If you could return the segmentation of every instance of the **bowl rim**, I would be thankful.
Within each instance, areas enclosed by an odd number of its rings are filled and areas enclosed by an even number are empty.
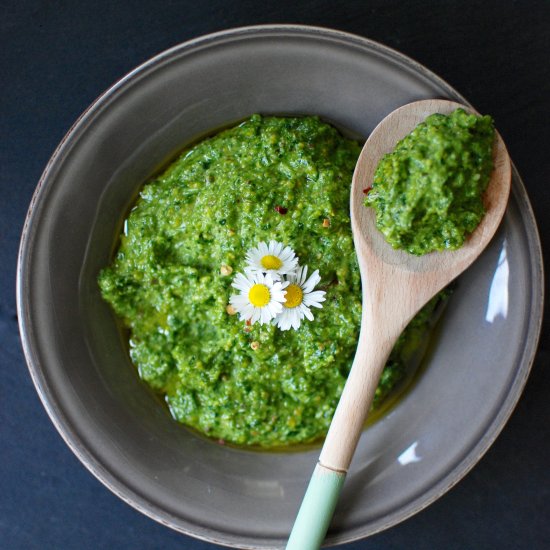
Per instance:
[[[24,356],[35,388],[50,419],[67,445],[87,469],[103,484],[125,502],[145,515],[166,526],[184,534],[219,545],[249,549],[267,548],[253,543],[244,544],[234,536],[216,530],[198,526],[189,521],[174,516],[136,493],[103,466],[73,429],[63,411],[55,401],[41,368],[37,352],[38,347],[30,320],[32,308],[28,294],[31,253],[36,234],[36,225],[46,196],[55,179],[57,169],[96,115],[136,80],[151,70],[155,70],[182,53],[241,38],[277,35],[282,37],[297,36],[329,40],[345,45],[355,45],[385,55],[405,67],[418,73],[447,90],[450,95],[471,106],[452,86],[420,63],[392,48],[370,39],[348,32],[317,26],[290,24],[270,24],[236,27],[196,37],[160,52],[134,68],[111,85],[86,108],[69,129],[52,154],[40,178],[32,196],[21,234],[16,275],[16,298],[19,329]],[[364,530],[354,529],[348,534],[338,534],[327,537],[325,544],[341,544],[358,540],[384,530],[401,522],[427,507],[459,482],[484,455],[500,433],[511,415],[521,395],[536,355],[542,325],[544,292],[544,271],[540,238],[533,211],[524,184],[513,164],[513,182],[512,191],[525,224],[531,272],[531,305],[524,346],[519,365],[500,409],[481,438],[458,464],[426,492]]]

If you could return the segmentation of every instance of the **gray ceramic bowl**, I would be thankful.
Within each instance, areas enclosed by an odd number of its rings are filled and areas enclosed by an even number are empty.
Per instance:
[[[37,391],[58,431],[86,467],[116,494],[143,513],[179,531],[222,544],[248,548],[280,547],[287,536],[319,450],[294,453],[257,453],[223,447],[195,436],[175,422],[137,377],[110,309],[100,298],[96,282],[97,272],[109,262],[122,217],[140,185],[167,159],[195,137],[254,113],[315,114],[364,138],[390,110],[414,100],[441,96],[465,102],[450,86],[408,58],[366,39],[325,29],[290,26],[269,26],[231,30],[190,41],[155,57],[119,81],[83,114],[56,150],[41,179],[31,205],[23,233],[18,272],[18,308],[24,350]],[[511,413],[526,380],[535,349],[541,321],[542,287],[541,253],[533,216],[521,181],[515,173],[511,202],[501,229],[487,251],[460,280],[429,355],[429,365],[411,393],[381,421],[364,431],[326,542],[338,543],[364,537],[397,523],[429,504],[456,483],[488,448]]]

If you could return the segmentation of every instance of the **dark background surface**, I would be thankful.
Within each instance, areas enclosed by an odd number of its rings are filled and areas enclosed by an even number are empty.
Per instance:
[[[299,23],[331,27],[369,37],[409,55],[448,81],[480,111],[492,114],[527,188],[537,218],[544,250],[550,246],[550,61],[550,2],[371,1],[343,2],[316,1],[270,2],[179,1],[158,2],[137,0],[117,2],[3,2],[0,23],[0,117],[2,134],[0,152],[0,389],[0,549],[169,549],[212,550],[219,547],[175,533],[138,513],[109,492],[78,462],[51,424],[32,385],[19,343],[15,299],[15,278],[18,241],[32,193],[50,155],[76,118],[100,93],[132,68],[170,46],[205,33],[238,26],[265,23]],[[546,313],[538,354],[524,393],[507,426],[483,459],[457,486],[430,507],[392,529],[362,541],[340,547],[344,550],[371,549],[481,549],[550,548],[550,429],[549,399],[550,331]]]

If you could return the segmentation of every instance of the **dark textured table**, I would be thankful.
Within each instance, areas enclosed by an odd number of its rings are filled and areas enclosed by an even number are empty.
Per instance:
[[[550,243],[550,3],[546,1],[517,2],[429,1],[286,1],[270,2],[238,1],[179,1],[2,2],[0,61],[1,72],[0,113],[2,135],[0,151],[0,358],[2,370],[0,386],[0,549],[213,549],[219,547],[175,533],[133,510],[103,487],[73,456],[51,424],[35,392],[20,348],[15,305],[15,276],[18,241],[32,192],[53,150],[77,117],[100,93],[126,72],[160,51],[198,35],[236,26],[274,22],[320,25],[356,33],[384,43],[416,59],[448,81],[479,110],[493,115],[527,188],[538,221],[544,249],[548,252]],[[479,464],[453,489],[423,512],[387,531],[341,549],[483,549],[550,548],[550,427],[550,334],[547,314],[539,349],[525,392],[505,429]]]

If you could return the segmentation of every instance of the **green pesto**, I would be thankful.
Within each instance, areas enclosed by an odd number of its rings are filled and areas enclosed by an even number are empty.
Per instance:
[[[482,196],[488,184],[493,167],[492,152],[494,137],[493,120],[488,116],[480,117],[458,109],[448,115],[432,114],[396,145],[394,151],[384,156],[376,169],[372,186],[365,200],[366,205],[376,209],[376,224],[392,247],[405,250],[414,255],[421,255],[434,251],[453,250],[461,247],[467,236],[477,227],[485,212]]]
[[[163,174],[146,184],[129,216],[115,258],[99,275],[100,291],[130,331],[130,355],[143,380],[164,396],[173,417],[209,436],[240,444],[268,447],[313,441],[326,433],[350,367],[357,342],[361,312],[361,282],[350,229],[349,195],[352,173],[360,151],[358,143],[343,138],[336,130],[315,117],[281,118],[254,116],[240,125],[201,142],[183,153]],[[310,270],[319,269],[327,299],[323,308],[314,310],[315,321],[304,320],[299,330],[282,331],[270,326],[248,326],[226,312],[233,275],[244,268],[246,250],[260,242],[274,239],[291,246]],[[385,370],[374,400],[376,408],[404,376],[407,362],[422,340],[435,300],[417,318],[399,340]],[[221,265],[233,268],[231,277],[220,273]],[[258,350],[251,349],[251,342],[259,342]]]

